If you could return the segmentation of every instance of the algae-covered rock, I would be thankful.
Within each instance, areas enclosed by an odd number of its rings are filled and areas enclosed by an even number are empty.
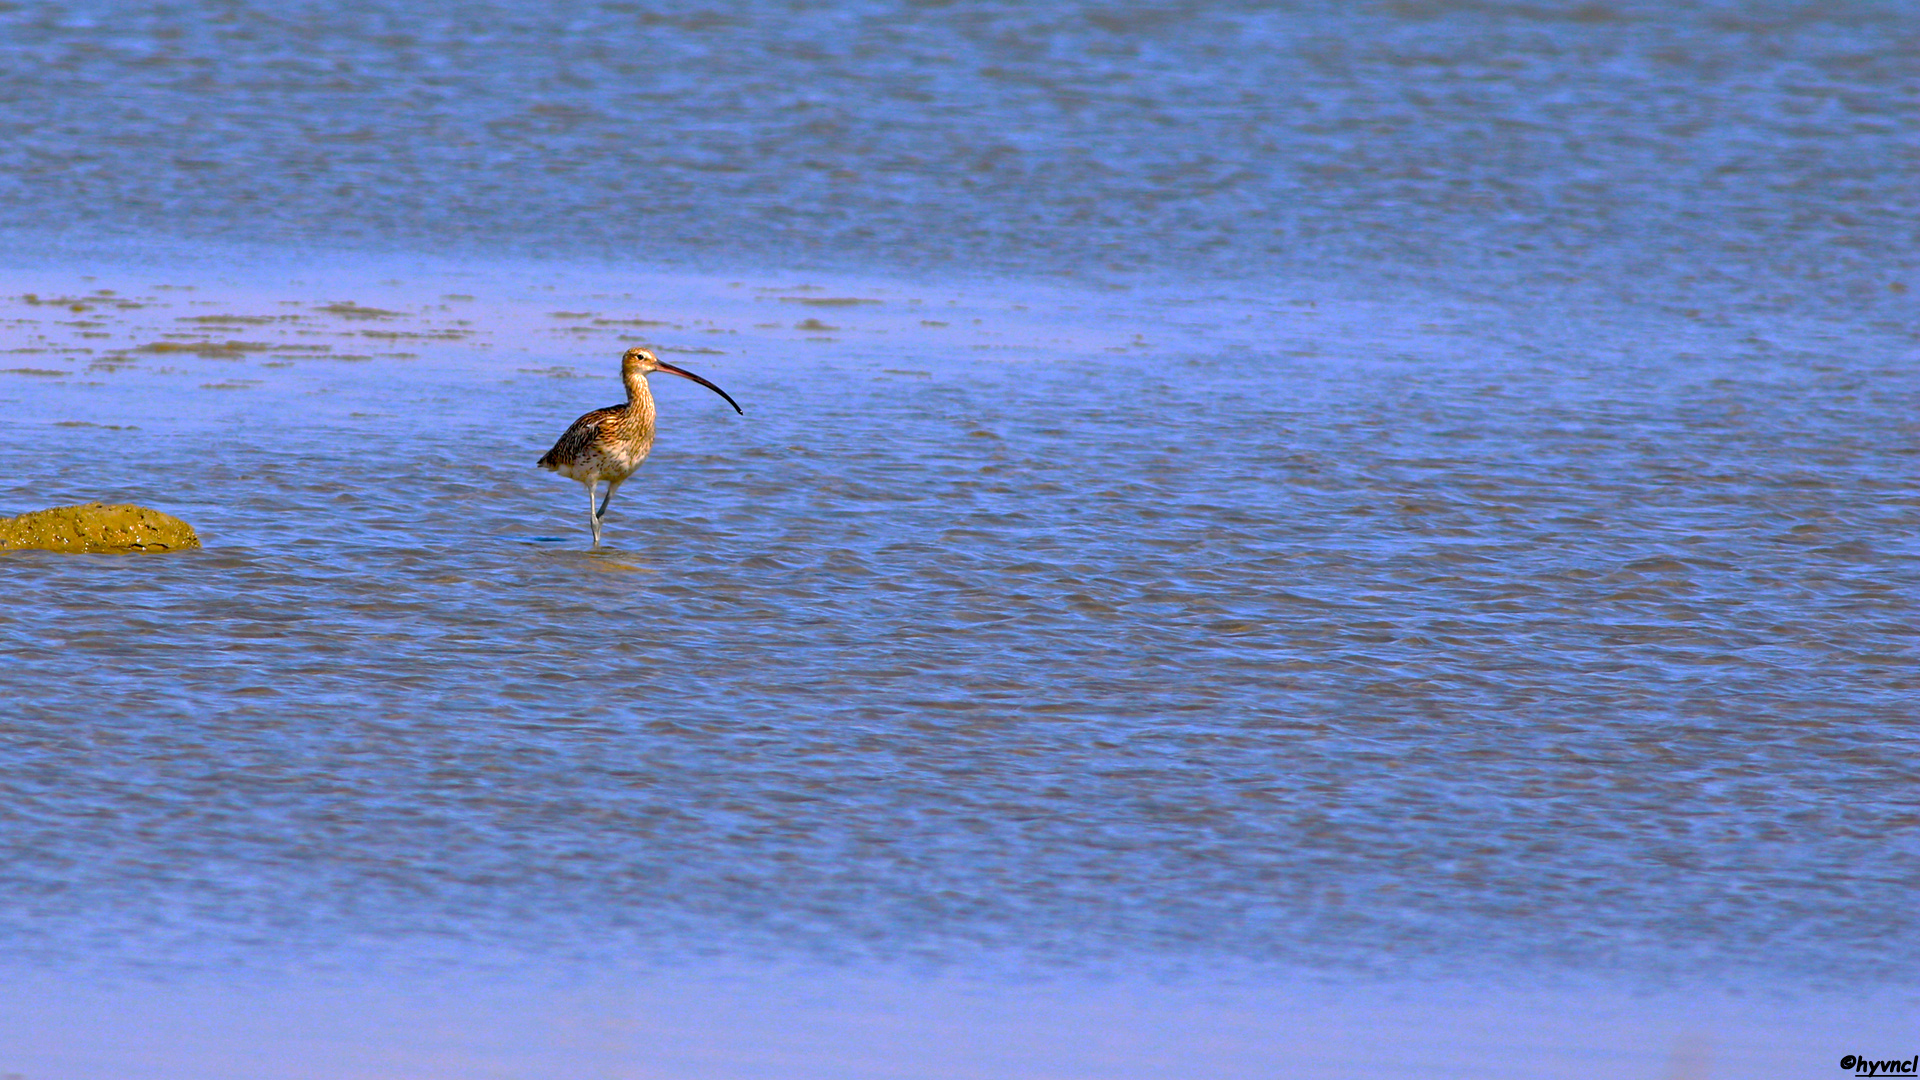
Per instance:
[[[166,551],[200,547],[199,541],[193,529],[179,518],[136,505],[111,505],[94,503],[35,511],[12,518],[0,519],[0,550],[37,549],[66,552]]]

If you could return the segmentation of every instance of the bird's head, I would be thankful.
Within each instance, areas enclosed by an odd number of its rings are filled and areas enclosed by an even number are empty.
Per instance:
[[[656,371],[661,371],[691,380],[708,388],[723,398],[739,413],[743,415],[743,410],[726,392],[704,378],[660,360],[652,351],[642,347],[633,347],[623,354],[623,376],[643,375]]]

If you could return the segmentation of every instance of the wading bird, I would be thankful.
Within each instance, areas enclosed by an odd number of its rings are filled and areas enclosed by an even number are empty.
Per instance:
[[[627,391],[627,404],[594,410],[578,418],[536,464],[549,470],[582,482],[588,491],[590,523],[594,548],[600,545],[601,524],[615,490],[641,465],[650,451],[654,439],[656,409],[645,375],[657,370],[692,380],[714,391],[743,415],[737,403],[716,385],[699,376],[662,361],[650,350],[637,347],[627,350],[622,357],[622,378]],[[605,498],[595,510],[596,486],[602,479],[608,482]]]

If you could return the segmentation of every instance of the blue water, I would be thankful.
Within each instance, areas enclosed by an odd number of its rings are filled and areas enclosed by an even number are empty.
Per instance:
[[[0,12],[0,512],[99,499],[150,504],[192,521],[207,547],[171,557],[0,558],[0,945],[19,980],[184,980],[217,997],[255,983],[366,971],[404,1000],[412,971],[649,981],[771,964],[794,983],[921,973],[1257,986],[1541,983],[1589,994],[1908,994],[1920,944],[1908,899],[1920,865],[1911,801],[1920,570],[1915,285],[1915,30],[1894,6],[1407,4],[1321,8],[891,5],[672,11],[611,3],[441,8],[21,5]],[[580,488],[531,466],[572,417],[618,398],[617,355],[641,341],[728,389],[746,416],[679,380],[660,379],[661,442],[610,509],[607,548],[589,553]],[[1559,1027],[1543,1054],[1574,1061],[1584,1035]]]

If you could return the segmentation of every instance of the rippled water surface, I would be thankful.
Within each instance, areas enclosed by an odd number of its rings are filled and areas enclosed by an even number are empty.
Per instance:
[[[1886,7],[1355,5],[1330,14],[1219,4],[1164,9],[957,4],[674,12],[615,3],[451,8],[21,5],[1,9],[0,513],[95,499],[152,504],[196,525],[205,550],[162,557],[0,556],[0,945],[14,974],[220,981],[313,971],[663,972],[772,963],[794,981],[910,970],[1255,985],[1423,980],[1799,994],[1810,986],[1906,995],[1920,951],[1914,701],[1920,699],[1920,368],[1916,368],[1913,28]],[[660,440],[590,551],[581,489],[532,465],[574,415],[617,400],[619,351],[641,341],[728,389],[746,415],[682,380],[656,378]],[[1663,1045],[1618,1075],[1720,1075]],[[1112,1020],[1068,991],[1055,1004],[1088,1031]]]
[[[7,930],[17,948],[99,933],[300,941],[445,926],[481,939],[634,937],[649,949],[727,943],[860,952],[995,946],[1077,957],[1140,949],[1350,964],[1485,956],[1892,971],[1913,960],[1910,730],[1916,565],[1914,373],[1795,354],[1758,365],[1705,356],[1531,358],[1433,326],[1430,356],[1369,356],[1366,343],[1311,349],[1323,318],[1345,337],[1373,315],[1301,308],[1272,314],[1273,348],[1220,347],[1157,311],[1151,341],[1079,359],[937,343],[991,334],[944,296],[848,297],[716,283],[706,327],[621,295],[552,313],[529,301],[236,298],[126,289],[12,301],[18,326],[94,323],[134,346],[7,379],[16,505],[103,496],[166,506],[200,526],[206,550],[167,558],[12,556],[6,559],[12,887],[46,908]],[[700,388],[662,377],[660,448],[611,508],[607,548],[589,552],[580,488],[531,466],[572,415],[618,394],[607,322],[638,321],[747,406],[741,418]],[[413,342],[414,358],[343,359],[355,342]],[[1056,329],[1090,342],[1133,337],[1106,324]],[[825,314],[838,336],[772,329]]]

